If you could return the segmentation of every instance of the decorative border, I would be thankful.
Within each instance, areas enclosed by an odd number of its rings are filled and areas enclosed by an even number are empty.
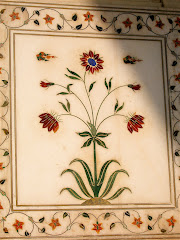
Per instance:
[[[100,22],[94,24],[95,9],[89,11],[78,14],[81,10],[65,10],[73,16],[71,19],[66,18],[62,8],[62,12],[57,9],[51,8],[19,7],[12,8],[11,6],[2,8],[0,12],[0,26],[4,27],[5,36],[4,40],[0,43],[0,61],[4,60],[3,52],[8,50],[9,33],[9,29],[31,29],[40,31],[44,31],[48,28],[49,31],[58,32],[69,31],[76,32],[97,33],[127,35],[137,35],[142,36],[148,34],[152,36],[160,36],[165,38],[168,52],[169,89],[170,95],[172,119],[172,131],[174,142],[174,164],[177,168],[175,170],[177,174],[180,166],[180,146],[179,130],[180,119],[178,106],[178,102],[180,95],[180,79],[179,66],[180,54],[178,50],[180,47],[180,39],[177,37],[180,32],[180,17],[174,14],[170,16],[155,13],[142,13],[122,11],[116,12],[112,10],[112,19],[107,19],[104,12],[100,12]],[[168,209],[161,212],[153,212],[149,215],[146,211],[126,210],[118,210],[120,213],[102,211],[101,213],[96,215],[91,212],[80,212],[75,214],[70,212],[59,211],[52,214],[51,223],[43,216],[38,220],[35,221],[33,215],[22,212],[13,212],[11,209],[11,203],[6,184],[6,178],[0,180],[2,187],[0,190],[1,196],[0,211],[2,211],[2,216],[0,223],[3,229],[2,238],[15,238],[17,236],[22,238],[31,236],[31,238],[37,237],[56,237],[63,236],[73,238],[75,229],[78,227],[78,233],[81,228],[82,234],[75,236],[80,238],[97,237],[93,232],[97,233],[101,237],[110,238],[114,236],[121,238],[125,236],[130,236],[133,238],[150,238],[159,236],[164,238],[168,236],[175,238],[180,235],[178,228],[180,225],[180,218],[179,209],[169,210]],[[3,77],[1,89],[5,90],[0,92],[4,99],[2,106],[3,113],[0,118],[4,124],[2,130],[4,137],[0,145],[3,156],[3,162],[0,163],[0,170],[6,171],[5,174],[9,172],[10,157],[8,145],[8,141],[10,133],[8,112],[9,108],[9,100],[7,90],[10,78],[6,66],[6,59],[3,67],[0,67],[0,77]],[[2,207],[6,204],[10,205],[7,210]],[[46,13],[45,17],[41,18],[42,13]],[[119,232],[119,224],[122,228]],[[179,196],[177,199],[177,207],[178,205]],[[65,235],[68,231],[69,236]],[[82,18],[82,22],[78,21]],[[142,221],[144,218],[146,223]],[[112,235],[108,234],[112,231]]]

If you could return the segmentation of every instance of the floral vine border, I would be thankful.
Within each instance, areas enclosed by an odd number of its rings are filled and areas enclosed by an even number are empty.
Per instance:
[[[27,7],[15,7],[9,17],[12,23],[17,22],[26,14],[25,21],[15,28],[22,28],[32,22],[37,26],[41,25],[40,20],[42,12],[48,10],[57,14],[62,23],[60,25],[58,22],[54,25],[56,19],[48,14],[43,18],[48,28],[52,31],[62,31],[66,24],[71,30],[78,31],[82,31],[89,28],[96,32],[106,32],[112,28],[114,32],[120,35],[126,35],[132,30],[132,24],[136,24],[136,30],[140,32],[145,29],[154,36],[162,36],[166,38],[167,42],[167,47],[174,59],[171,64],[173,68],[179,64],[180,56],[175,50],[180,46],[180,40],[176,37],[169,40],[170,33],[176,33],[175,36],[180,32],[180,17],[176,16],[170,17],[172,18],[167,17],[168,30],[163,32],[166,25],[157,13],[147,14],[143,17],[134,13],[128,12],[119,13],[109,21],[101,14],[100,21],[107,26],[105,28],[98,25],[93,26],[94,15],[89,12],[83,14],[86,25],[82,24],[75,24],[78,19],[78,14],[73,14],[71,19],[66,19],[65,16],[55,9],[44,9],[34,10],[32,15],[30,15]],[[12,226],[17,232],[19,236],[31,236],[35,228],[41,233],[50,236],[60,236],[71,230],[74,225],[79,225],[83,232],[87,227],[83,220],[85,218],[90,220],[94,218],[94,223],[89,227],[98,234],[103,232],[103,222],[99,221],[110,219],[112,216],[114,220],[109,226],[109,230],[114,229],[119,224],[131,234],[143,234],[154,230],[157,226],[161,234],[168,234],[173,231],[177,221],[173,214],[171,217],[171,210],[165,210],[155,218],[150,215],[147,215],[149,223],[144,231],[132,231],[130,226],[126,222],[127,219],[133,217],[131,224],[136,226],[138,230],[142,227],[143,223],[141,216],[136,210],[123,211],[122,219],[113,212],[102,213],[98,217],[91,213],[85,212],[79,213],[73,220],[70,213],[61,211],[55,212],[52,217],[51,222],[47,225],[54,230],[62,225],[56,217],[57,214],[61,213],[63,219],[68,219],[69,221],[64,230],[59,233],[52,234],[41,225],[45,222],[45,218],[43,217],[36,221],[29,215],[23,212],[16,213],[11,210],[11,203],[9,198],[3,190],[0,191],[4,201],[10,205],[6,213],[1,217],[0,222],[3,227],[4,235],[9,234],[12,230],[8,230],[7,224],[8,218],[17,213],[20,220],[16,219]],[[169,79],[169,86],[171,101],[171,107],[174,124],[173,125],[173,137],[175,142],[177,142],[177,148],[174,152],[174,162],[177,167],[180,167],[180,152],[179,127],[180,119],[178,113],[178,102],[180,95],[180,90],[177,88],[180,83],[180,73],[172,75]],[[0,92],[3,97],[4,101],[1,107],[6,110],[0,118],[5,125],[3,129],[4,137],[0,145],[2,147],[9,137],[9,125],[6,119],[9,108],[9,99],[0,89]],[[6,10],[5,8],[0,11],[0,24],[4,25],[6,30],[6,36],[4,41],[0,43],[0,49],[4,46],[8,39],[8,30],[13,27],[2,18],[5,14]],[[9,166],[10,160],[9,150],[6,148],[1,148],[0,149],[3,153],[3,157],[7,159],[0,163],[0,170],[3,170]],[[3,76],[2,84],[0,87],[3,89],[7,88],[9,83],[9,74],[4,68],[0,68],[0,77]],[[125,16],[128,15],[127,19],[121,23],[125,27],[117,27],[116,23],[118,22],[121,16]],[[20,215],[31,223],[30,231],[25,229],[25,223],[21,220]],[[136,17],[136,23],[131,22],[131,17]],[[5,210],[2,203],[0,203],[0,211]],[[2,186],[6,180],[1,178],[0,183]],[[179,216],[179,210],[177,207],[173,212],[174,215],[176,211]],[[174,50],[169,43],[169,41],[174,44]],[[0,59],[4,58],[3,54],[0,53]],[[162,227],[161,221],[167,223]],[[178,204],[179,197],[177,197],[177,202]],[[169,213],[169,217],[165,217]]]

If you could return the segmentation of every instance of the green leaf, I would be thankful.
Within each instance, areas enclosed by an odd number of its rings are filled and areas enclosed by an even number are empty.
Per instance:
[[[10,132],[6,129],[2,129],[5,135],[8,135],[9,133]]]
[[[103,28],[99,26],[96,25],[97,30],[99,31],[103,31]]]
[[[87,122],[91,129],[91,132],[94,137],[96,135],[96,131],[97,131],[94,125],[88,122]]]
[[[112,79],[112,77],[109,81],[109,91],[111,90],[112,82],[111,84]]]
[[[64,104],[61,102],[59,102],[62,106],[67,113],[68,111],[66,107],[65,104]]]
[[[68,84],[67,87],[68,92],[70,92],[70,87],[74,84]]]
[[[5,84],[3,85],[7,85],[8,83],[8,81],[7,80],[3,80],[1,81]]]
[[[99,132],[99,134],[98,132],[96,136],[99,137],[104,138],[110,135],[112,133],[107,133]]]
[[[74,159],[74,160],[70,162],[70,166],[72,163],[78,162],[81,163],[81,164],[83,167],[87,177],[89,183],[93,191],[93,189],[94,183],[91,171],[89,167],[86,162],[80,159]]]
[[[105,77],[105,82],[104,82],[107,89],[108,91],[108,85]]]
[[[73,76],[69,76],[66,74],[64,75],[71,79],[76,80],[81,80],[78,78]]]
[[[46,218],[42,217],[44,218],[40,218],[39,221],[40,223],[44,222],[44,219]]]
[[[116,111],[118,107],[118,100],[116,100],[116,104],[115,105],[114,110],[116,113]]]
[[[68,215],[68,213],[66,212],[63,213],[63,218],[67,217]]]
[[[100,172],[97,185],[98,185],[98,186],[103,184],[106,173],[106,172],[108,168],[111,163],[116,163],[120,165],[120,163],[116,160],[109,160],[105,162],[102,167]]]
[[[91,83],[91,84],[89,88],[89,93],[91,91],[93,87],[96,82],[95,82]]]
[[[8,106],[9,102],[7,101],[5,101],[1,107],[5,107]]]
[[[74,197],[77,199],[82,200],[87,200],[83,198],[74,191],[73,189],[69,188],[63,188],[60,193],[60,194],[64,191],[66,190],[67,191]]]
[[[76,77],[81,78],[80,75],[79,75],[75,72],[70,70],[67,68],[68,71],[73,75],[78,76]]]
[[[4,156],[8,156],[9,154],[8,150],[7,152],[6,150],[3,155]]]
[[[118,112],[123,109],[124,105],[124,103],[115,111]]]
[[[77,14],[75,14],[72,16],[72,20],[75,21],[77,20]]]
[[[78,25],[77,24],[76,29],[79,30],[82,28],[82,24]]]
[[[92,137],[91,133],[90,133],[86,131],[85,132],[77,133],[79,136],[84,137],[91,136]]]
[[[85,230],[85,226],[83,224],[79,224],[79,227],[83,229],[84,230]]]
[[[84,212],[82,215],[82,216],[86,218],[91,218],[88,216],[90,215]]]
[[[75,171],[71,169],[67,169],[65,170],[60,174],[63,175],[63,174],[68,172],[72,173],[72,174],[75,178],[78,185],[82,192],[88,197],[92,198],[92,197],[88,191],[82,179],[79,174]]]
[[[65,92],[61,92],[56,95],[66,95],[70,93]]]
[[[129,176],[127,172],[128,171],[126,171],[122,169],[121,170],[117,170],[113,173],[112,174],[111,176],[110,176],[105,189],[101,196],[101,198],[105,197],[110,191],[112,188],[114,184],[116,178],[119,173],[124,173],[128,175]]]
[[[107,199],[108,200],[112,200],[120,196],[124,191],[125,190],[129,190],[131,193],[131,190],[129,188],[125,187],[118,189],[115,193],[114,195]]]
[[[110,213],[106,213],[104,217],[105,220],[107,218],[110,217]]]
[[[92,142],[93,138],[89,138],[83,145],[81,148],[87,147],[90,146],[91,142]]]
[[[106,144],[104,143],[105,142],[98,138],[95,138],[95,140],[97,143],[99,145],[107,149]]]
[[[110,230],[115,227],[115,223],[112,223],[110,226]]]
[[[70,113],[70,104],[68,100],[69,99],[66,99],[67,103],[67,108]]]

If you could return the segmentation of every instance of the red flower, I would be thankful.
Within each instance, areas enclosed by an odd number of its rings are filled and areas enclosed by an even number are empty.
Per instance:
[[[133,90],[140,90],[141,86],[140,84],[134,85],[130,84],[127,86]]]
[[[20,19],[19,15],[18,17],[19,13],[15,13],[13,10],[12,14],[8,15],[11,17],[11,21],[13,21],[17,19]]]
[[[159,29],[163,29],[164,23],[162,23],[161,19],[160,21],[156,21],[156,25],[154,26],[161,28]]]
[[[43,128],[48,128],[48,130],[49,132],[53,130],[55,134],[55,131],[56,133],[59,128],[59,124],[55,117],[54,118],[51,114],[47,113],[44,113],[39,116],[41,119],[40,123],[43,123]]]
[[[50,86],[54,85],[54,83],[41,81],[40,86],[44,88],[48,88]]]
[[[52,24],[52,22],[54,19],[54,18],[49,16],[47,13],[45,18],[43,18],[46,22],[47,25],[49,23]]]
[[[173,215],[171,218],[166,220],[169,224],[169,226],[170,226],[174,227],[174,223],[178,221],[175,219],[174,219]]]
[[[86,71],[88,71],[92,73],[93,74],[96,70],[98,73],[99,69],[103,69],[102,63],[104,62],[103,60],[99,58],[99,54],[97,54],[93,53],[90,49],[89,53],[83,53],[83,57],[79,59],[82,61],[82,66],[86,67]]]
[[[59,222],[58,217],[57,219],[53,219],[50,221],[53,221],[49,224],[52,228],[53,231],[57,226],[61,226],[61,224]]]
[[[175,41],[174,39],[173,41],[175,45],[175,47],[176,47],[180,46],[180,40],[179,42],[178,37]]]
[[[0,203],[0,209],[4,209],[3,208],[1,204],[1,201]]]
[[[104,229],[101,227],[102,223],[98,223],[97,221],[97,224],[93,224],[94,226],[92,230],[94,230],[99,234],[100,231]]]
[[[123,20],[123,24],[124,24],[126,28],[128,27],[132,27],[131,26],[133,22],[132,23],[128,17],[124,22]]]
[[[177,19],[175,22],[176,24],[180,26],[180,18],[178,16]]]
[[[141,218],[138,218],[138,219],[134,217],[134,222],[132,224],[137,226],[139,229],[142,223],[143,224],[143,222],[141,220]]]
[[[94,15],[91,15],[89,11],[85,14],[82,15],[85,17],[85,21],[93,21],[93,19]]]
[[[3,69],[1,67],[0,69],[0,74],[2,74],[1,70]]]
[[[138,128],[142,128],[142,124],[144,124],[143,119],[145,118],[140,115],[133,115],[129,120],[127,126],[128,129],[131,134],[133,131],[133,130],[137,132],[138,132]]]
[[[177,80],[180,84],[180,72],[179,74],[174,76],[176,77],[175,80],[176,82]]]
[[[3,165],[3,163],[0,163],[0,170],[3,170],[4,167],[2,167]]]
[[[46,61],[50,61],[47,59],[54,58],[56,57],[51,55],[50,55],[43,52],[40,52],[40,53],[36,55],[36,56],[38,60],[39,61],[43,60]]]
[[[23,229],[23,227],[24,223],[17,220],[16,221],[13,225],[18,232],[18,229]]]

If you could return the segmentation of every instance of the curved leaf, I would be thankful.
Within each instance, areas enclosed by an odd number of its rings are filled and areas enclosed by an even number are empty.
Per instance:
[[[116,178],[119,172],[120,173],[124,173],[128,175],[129,176],[127,172],[128,171],[126,171],[123,169],[119,170],[117,170],[113,173],[112,174],[109,179],[108,181],[105,189],[101,196],[101,198],[105,196],[109,193],[112,188]]]
[[[89,88],[89,93],[93,88],[93,87],[96,82],[95,82],[91,83],[91,84]]]
[[[90,146],[91,142],[92,142],[93,138],[89,138],[83,145],[81,148]]]
[[[74,197],[80,200],[87,200],[83,198],[76,193],[73,189],[69,188],[63,188],[60,193],[60,194],[64,191],[66,190]]]
[[[110,160],[106,162],[105,162],[102,167],[100,172],[97,185],[99,185],[103,184],[103,183],[107,169],[110,164],[114,162],[115,163],[119,164],[120,166],[120,163],[116,160]]]
[[[78,162],[81,163],[81,164],[83,167],[87,177],[89,183],[93,191],[93,189],[94,183],[91,171],[89,167],[86,162],[80,159],[74,159],[74,160],[70,162],[70,166],[72,163]]]
[[[80,136],[83,137],[91,136],[92,137],[91,133],[87,131],[83,132],[76,133]]]
[[[96,143],[102,147],[103,147],[107,149],[107,147],[105,143],[103,143],[105,142],[98,138],[95,138]]]
[[[60,174],[63,175],[63,174],[68,172],[72,173],[76,180],[82,192],[88,197],[92,198],[92,197],[88,191],[82,179],[79,174],[75,171],[71,169],[67,169],[65,170]]]
[[[110,135],[112,133],[107,133],[99,132],[99,134],[98,132],[96,136],[102,138],[104,138]]]
[[[81,78],[80,75],[79,75],[75,72],[70,70],[67,68],[68,71],[73,75],[77,76],[77,77]]]
[[[129,188],[125,187],[118,189],[115,193],[114,195],[113,195],[109,198],[106,200],[112,200],[116,198],[121,194],[123,193],[123,191],[127,189],[128,190],[131,192],[131,190]]]

